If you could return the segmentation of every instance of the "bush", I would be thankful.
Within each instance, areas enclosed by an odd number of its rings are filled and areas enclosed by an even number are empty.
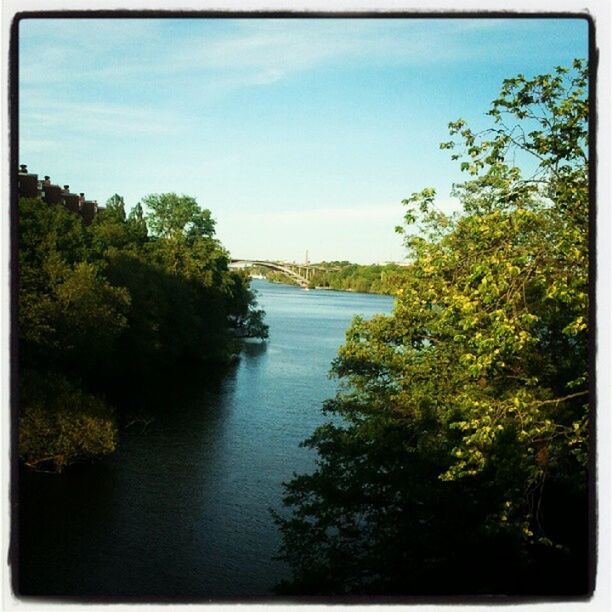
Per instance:
[[[44,468],[59,472],[70,463],[78,459],[111,453],[115,450],[117,443],[117,429],[112,409],[100,399],[81,390],[60,375],[28,373],[22,376],[21,387],[21,413],[19,421],[19,456],[29,467]]]

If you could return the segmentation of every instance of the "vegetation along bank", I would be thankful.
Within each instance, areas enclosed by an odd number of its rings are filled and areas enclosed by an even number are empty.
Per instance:
[[[425,189],[406,199],[403,231],[411,268],[395,291],[394,314],[353,321],[332,371],[341,381],[340,392],[323,407],[335,420],[319,427],[305,443],[319,454],[314,473],[297,475],[284,487],[287,512],[275,516],[283,536],[281,555],[293,568],[293,577],[277,587],[283,593],[342,595],[351,594],[586,594],[588,590],[588,434],[589,412],[588,359],[589,164],[588,159],[588,74],[585,62],[576,59],[571,68],[558,67],[550,74],[506,79],[488,113],[492,128],[476,134],[462,119],[449,124],[454,140],[443,144],[460,163],[468,178],[454,190],[464,209],[452,216],[437,209],[434,189]]]
[[[103,207],[86,208],[66,192],[51,203],[45,189],[48,178],[38,184],[38,194],[24,166],[20,172],[18,329],[19,337],[19,456],[30,467],[58,471],[76,459],[111,453],[117,446],[119,416],[107,398],[128,385],[146,384],[147,376],[179,364],[211,370],[222,368],[238,355],[240,337],[267,337],[267,328],[250,287],[248,274],[228,269],[228,253],[215,237],[215,222],[209,210],[200,208],[194,198],[170,193],[148,195],[127,214],[122,197],[114,194]]]

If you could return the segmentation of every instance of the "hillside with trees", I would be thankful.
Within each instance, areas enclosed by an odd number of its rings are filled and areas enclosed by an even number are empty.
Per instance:
[[[48,205],[38,199],[19,199],[19,300],[18,319],[19,341],[19,455],[28,466],[58,471],[77,459],[110,453],[116,448],[118,413],[107,399],[119,389],[146,384],[147,376],[178,365],[220,370],[236,357],[239,347],[237,336],[267,337],[267,329],[245,273],[228,270],[228,253],[215,237],[215,223],[209,210],[200,208],[194,198],[168,193],[147,196],[126,215],[123,199],[115,194],[88,227],[79,216],[59,205]]]
[[[315,472],[296,476],[285,486],[286,514],[275,516],[283,537],[281,556],[293,567],[293,578],[277,587],[281,593],[354,594],[586,594],[590,588],[587,570],[588,528],[589,376],[588,372],[589,206],[588,77],[586,63],[576,60],[570,69],[558,67],[549,75],[507,78],[488,112],[492,127],[476,134],[463,120],[450,123],[451,141],[443,144],[460,163],[468,178],[454,190],[464,209],[452,217],[438,210],[433,189],[425,189],[405,200],[403,232],[411,269],[394,292],[396,299],[393,315],[354,321],[333,365],[333,374],[341,380],[341,390],[323,408],[334,420],[318,428],[304,444],[319,454]]]

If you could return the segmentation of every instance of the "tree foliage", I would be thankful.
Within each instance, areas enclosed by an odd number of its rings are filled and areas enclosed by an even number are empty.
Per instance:
[[[20,417],[19,438],[19,452],[26,465],[36,468],[47,468],[58,472],[74,461],[86,457],[93,457],[110,453],[116,449],[117,441],[117,430],[114,411],[101,399],[83,391],[79,386],[56,372],[50,373],[27,370],[22,375],[20,383],[21,389],[20,399],[22,408]]]
[[[111,452],[116,444],[116,422],[111,409],[101,397],[113,395],[115,389],[144,382],[146,375],[172,364],[205,362],[216,368],[228,363],[239,349],[235,335],[267,337],[267,329],[246,276],[228,269],[228,254],[214,237],[214,223],[209,210],[201,210],[193,198],[168,194],[148,196],[127,215],[123,198],[115,193],[87,227],[78,216],[60,206],[49,206],[36,199],[19,201],[19,325],[21,390],[20,455],[30,465],[60,469],[76,458]]]
[[[269,334],[269,327],[264,321],[265,314],[263,310],[257,308],[257,300],[256,291],[250,289],[250,278],[248,272],[244,271],[236,271],[232,276],[232,284],[230,291],[233,297],[231,304],[229,315],[232,321],[237,336],[241,337],[256,338],[263,340],[267,338]]]
[[[428,188],[406,199],[403,232],[411,267],[397,291],[393,315],[354,320],[332,369],[344,386],[324,408],[337,419],[318,429],[304,444],[318,452],[318,467],[313,474],[297,476],[286,487],[285,502],[292,512],[275,516],[284,536],[281,554],[294,567],[294,580],[279,587],[288,592],[371,593],[586,592],[586,587],[588,404],[588,110],[586,65],[577,59],[571,69],[557,68],[552,75],[507,79],[489,112],[493,127],[476,134],[461,120],[450,123],[451,136],[458,138],[441,146],[452,150],[469,179],[454,188],[464,211],[449,217],[435,207],[435,191]]]
[[[163,194],[153,194],[143,198],[143,203],[150,211],[146,217],[148,225],[153,235],[171,240],[180,238],[213,237],[215,223],[209,210],[200,208],[194,198],[183,195],[179,196],[173,193],[165,193]]]

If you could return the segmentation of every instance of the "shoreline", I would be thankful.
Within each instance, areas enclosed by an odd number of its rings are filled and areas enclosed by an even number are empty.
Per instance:
[[[304,290],[314,290],[331,291],[343,293],[349,293],[369,295],[377,295],[388,296],[393,297],[393,294],[389,293],[376,292],[364,291],[358,291],[354,289],[339,289],[331,287],[315,286],[316,287],[304,288]],[[255,278],[257,280],[263,280],[269,283],[275,284],[279,284],[288,286],[292,287],[301,288],[298,284],[292,283],[288,283],[280,281],[272,280],[265,278],[259,278],[251,277],[251,281]]]

